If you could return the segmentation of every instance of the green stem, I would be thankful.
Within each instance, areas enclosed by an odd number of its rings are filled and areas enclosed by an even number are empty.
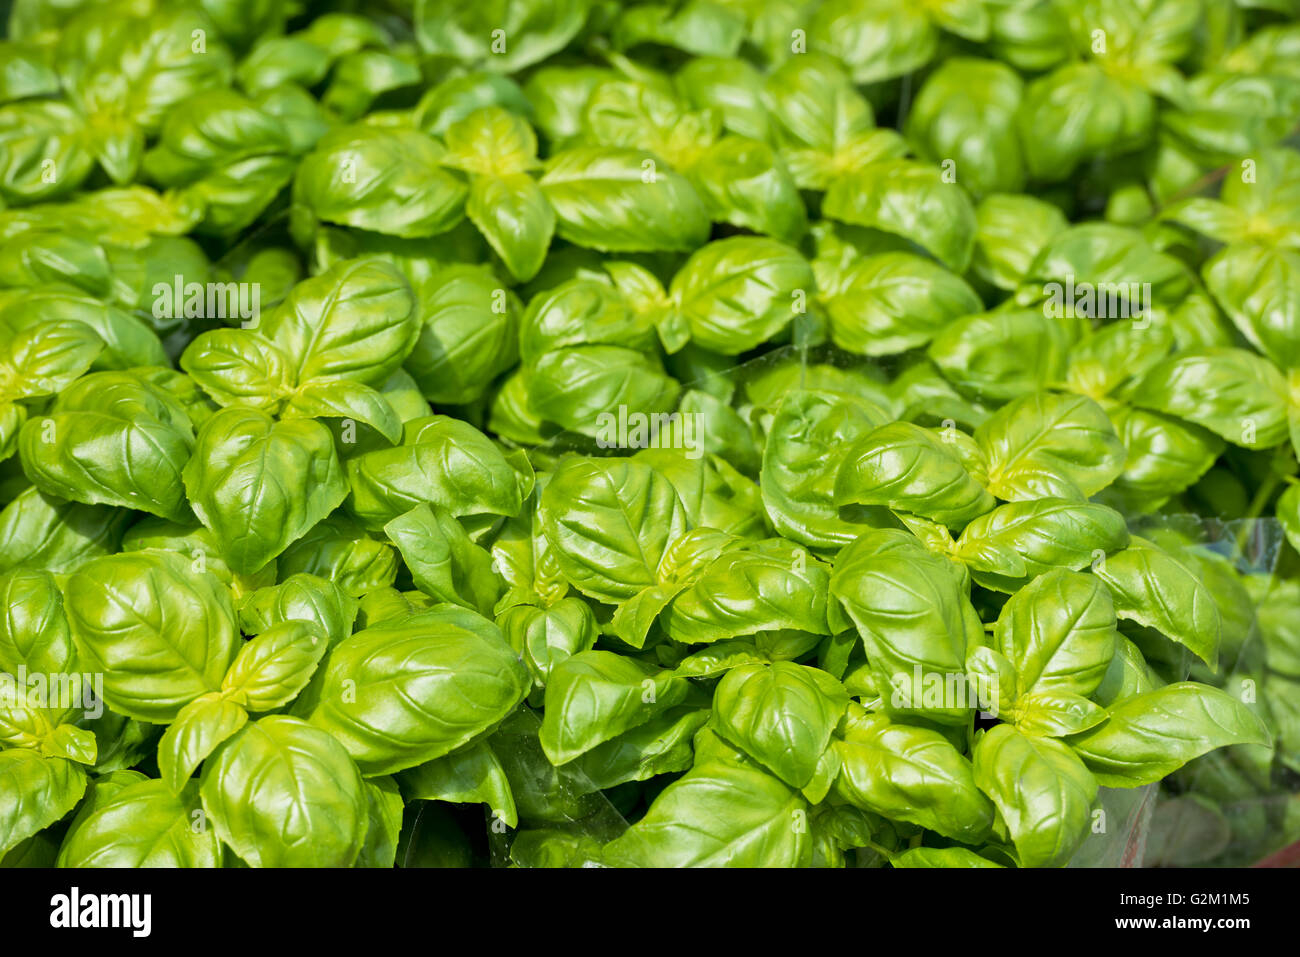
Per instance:
[[[1270,499],[1284,481],[1284,477],[1275,470],[1270,470],[1269,474],[1260,485],[1250,503],[1245,518],[1251,520],[1259,518]]]
[[[892,861],[897,852],[885,848],[870,840],[866,840],[863,846],[877,853],[887,861]]]
[[[1249,505],[1237,535],[1236,546],[1237,555],[1244,555],[1248,538],[1253,527],[1253,522],[1261,516],[1269,501],[1285,480],[1285,476],[1276,469],[1271,469],[1256,491]]]

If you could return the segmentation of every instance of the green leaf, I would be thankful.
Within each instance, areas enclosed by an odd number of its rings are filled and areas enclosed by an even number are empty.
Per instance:
[[[777,778],[756,768],[712,761],[698,766],[662,791],[642,819],[605,847],[605,860],[618,866],[643,867],[790,867],[808,863],[812,849],[806,824],[807,805],[799,793]]]
[[[653,43],[673,47],[700,56],[730,56],[736,54],[745,34],[746,20],[741,10],[710,0],[688,0],[678,7],[655,4],[648,4],[624,9],[615,29],[614,38],[623,47],[631,47],[640,43]]]
[[[1107,585],[1114,600],[1115,611],[1119,616],[1157,630],[1190,649],[1211,667],[1216,668],[1222,629],[1222,618],[1214,598],[1193,570],[1175,557],[1146,540],[1134,537],[1126,548],[1095,564],[1092,572]]]
[[[849,700],[840,683],[817,669],[783,661],[769,665],[741,665],[728,671],[715,689],[714,719],[718,732],[795,788],[808,785],[831,738],[831,734]]]
[[[1205,284],[1250,343],[1283,368],[1290,368],[1300,362],[1300,348],[1295,345],[1300,339],[1300,252],[1257,246],[1228,246],[1205,265]]]
[[[223,406],[242,405],[273,411],[281,399],[292,390],[292,376],[288,358],[277,345],[254,332],[246,330],[218,329],[203,333],[194,339],[179,359],[181,367],[214,401]]]
[[[1025,695],[1017,701],[1010,718],[1022,734],[1052,737],[1062,737],[1083,731],[1106,720],[1106,712],[1098,705],[1079,695],[1061,691],[1041,691]]]
[[[397,552],[388,544],[369,537],[361,527],[345,516],[335,513],[286,548],[276,563],[280,577],[285,582],[295,574],[308,574],[333,581],[344,595],[357,597],[392,585],[397,575]],[[333,638],[342,637],[331,629],[327,629]],[[316,617],[309,615],[295,617]]]
[[[333,418],[358,421],[374,428],[391,443],[400,442],[402,434],[402,422],[383,394],[363,384],[344,380],[313,380],[298,387],[289,398],[282,415],[283,419],[302,418]]]
[[[1179,682],[1116,702],[1108,710],[1105,722],[1070,738],[1069,742],[1104,786],[1128,788],[1159,781],[1189,761],[1217,748],[1238,744],[1268,745],[1272,739],[1262,721],[1244,704],[1221,690],[1191,682]]]
[[[953,550],[954,557],[970,567],[981,585],[1013,593],[1024,578],[1036,576],[1055,568],[1080,569],[1127,545],[1130,539],[1123,517],[1111,508],[1093,503],[1050,498],[1014,503],[1003,505],[974,520],[964,529]]]
[[[231,701],[255,713],[271,711],[291,702],[308,683],[329,646],[327,634],[314,622],[303,620],[287,620],[273,625],[244,644],[222,680],[222,694]]]
[[[97,783],[93,810],[77,819],[59,848],[58,867],[82,868],[221,867],[221,846],[215,831],[205,826],[195,784],[178,793],[172,793],[161,780],[142,780],[116,789],[101,799]]]
[[[976,701],[965,692],[965,663],[968,649],[982,643],[983,627],[965,592],[959,573],[948,559],[933,555],[898,532],[866,533],[840,555],[831,578],[830,595],[861,636],[882,703],[890,713],[922,717],[944,724],[965,724]],[[953,679],[962,679],[959,687],[953,688]]]
[[[520,353],[525,361],[534,360],[562,347],[589,344],[623,345],[637,350],[650,345],[653,336],[645,317],[638,313],[620,287],[603,280],[577,277],[535,295],[531,300],[521,322]],[[627,276],[638,280],[637,285],[647,298],[667,299],[658,280],[640,270],[627,269]],[[613,264],[606,264],[617,274],[624,272]]]
[[[989,459],[988,488],[996,496],[1009,502],[1053,497],[1085,499],[1109,485],[1122,471],[1126,452],[1104,410],[1088,397],[1038,392],[1008,403],[975,430],[975,438]]]
[[[979,398],[998,401],[1016,399],[1058,384],[1065,375],[1071,335],[1065,324],[1036,310],[1000,310],[996,312],[967,315],[945,325],[930,343],[928,354],[946,378],[960,389]]]
[[[149,178],[160,185],[179,190],[205,213],[200,227],[209,232],[229,235],[247,227],[267,208],[293,176],[295,166],[289,129],[278,117],[230,90],[207,90],[177,105],[164,121],[158,142],[143,158],[143,167]]]
[[[982,645],[969,649],[965,664],[967,675],[974,684],[978,695],[980,708],[996,717],[1004,715],[1012,710],[1020,693],[1019,682],[1015,666],[1004,654],[992,647]]]
[[[520,115],[496,105],[487,105],[450,124],[444,133],[447,150],[443,163],[476,176],[509,177],[537,166],[537,141],[531,126]]]
[[[64,600],[55,577],[48,572],[32,569],[16,568],[0,576],[0,606],[4,609],[0,616],[0,671],[15,675],[24,667],[28,674],[71,674],[77,671],[77,653],[64,610]]]
[[[1066,179],[1081,162],[1098,156],[1122,154],[1142,147],[1150,137],[1155,118],[1155,105],[1151,96],[1139,86],[1091,62],[1074,62],[1030,83],[1025,91],[1018,118],[1028,171],[1034,179],[1056,182]],[[1055,129],[1055,135],[1045,136],[1036,131]]]
[[[882,715],[864,714],[850,721],[846,736],[835,744],[844,764],[834,789],[845,800],[862,809],[894,819],[910,822],[960,841],[977,843],[987,835],[994,820],[992,803],[977,789],[972,765],[941,733],[927,728],[892,723]]]
[[[567,597],[546,608],[529,605],[518,605],[508,609],[498,618],[498,623],[512,647],[523,656],[537,687],[544,687],[555,664],[575,654],[592,649],[597,639],[598,626],[590,605],[577,597]]]
[[[864,526],[842,519],[834,500],[835,476],[850,443],[893,418],[878,405],[840,393],[797,389],[786,394],[769,427],[764,451],[760,481],[764,505],[777,532],[799,543],[816,547],[842,546],[853,540]]]
[[[807,230],[807,212],[794,178],[779,155],[763,142],[739,136],[726,136],[707,148],[685,171],[711,218],[788,242],[797,242]]]
[[[204,811],[217,834],[242,860],[255,867],[348,867],[356,860],[368,828],[368,813],[362,778],[342,745],[329,734],[293,717],[272,715],[246,726],[204,767],[200,789]]]
[[[839,348],[865,355],[890,355],[925,345],[955,320],[980,310],[980,298],[962,278],[937,263],[911,253],[893,251],[858,257],[828,284],[822,281],[819,296],[828,313],[831,337]]]
[[[1124,469],[1112,487],[1133,512],[1151,512],[1165,504],[1171,496],[1181,493],[1194,484],[1213,466],[1225,447],[1222,439],[1200,426],[1159,413],[1122,404],[1109,412],[1117,434],[1127,450]]]
[[[117,552],[122,541],[124,529],[133,516],[124,509],[70,502],[43,493],[35,487],[30,487],[19,494],[0,511],[0,570],[8,570],[20,565],[31,570],[41,569],[55,573],[69,573],[88,560]]]
[[[181,709],[175,721],[169,725],[158,745],[157,759],[160,777],[173,794],[180,795],[186,788],[196,768],[226,740],[239,731],[248,721],[248,713],[237,704],[219,694],[208,694],[196,699]]]
[[[1292,547],[1300,551],[1300,484],[1291,484],[1277,500],[1275,508],[1277,520],[1281,523],[1285,534]]]
[[[77,804],[86,789],[86,779],[82,770],[74,763],[61,758],[47,757],[28,749],[18,748],[0,751],[0,853],[6,852],[24,840],[61,818]]]
[[[1097,796],[1098,782],[1070,748],[1054,738],[1026,736],[1008,725],[999,725],[984,733],[975,743],[973,754],[975,784],[992,799],[1008,828],[1022,867],[1063,866],[1088,835],[1092,805]]]
[[[734,237],[707,244],[692,255],[674,277],[670,291],[673,303],[681,311],[691,331],[692,340],[703,348],[734,356],[772,338],[794,320],[799,311],[801,298],[805,300],[814,287],[812,268],[796,249],[763,237]]]
[[[311,707],[310,722],[339,740],[367,776],[391,773],[445,755],[498,724],[525,698],[530,683],[527,671],[492,623],[464,609],[429,611],[376,625],[350,636],[333,648],[315,691],[300,698],[295,707]]]
[[[232,406],[213,415],[200,430],[193,454],[182,475],[196,515],[216,537],[227,563],[237,572],[255,573],[344,501],[347,489],[331,435],[325,427],[309,419],[276,421],[260,410]]]
[[[511,828],[518,826],[518,816],[515,803],[505,771],[489,744],[482,742],[472,744],[449,754],[401,772],[397,779],[407,799],[437,800],[453,803],[485,803],[494,815]]]
[[[438,141],[415,129],[360,124],[338,128],[326,134],[298,166],[293,187],[294,199],[319,220],[405,238],[429,237],[450,231],[463,218],[467,191],[463,184],[441,165],[446,151]]]
[[[643,424],[627,429],[627,445],[640,448],[651,441],[661,423],[668,420],[681,392],[678,383],[663,373],[656,358],[635,350],[610,346],[580,346],[547,353],[525,368],[529,408],[542,420],[554,423],[572,432],[590,436],[605,447],[618,447],[622,439],[618,427],[619,418],[636,416]]]
[[[1156,676],[1135,644],[1122,635],[1117,640],[1116,653],[1099,687],[1091,695],[1092,699],[1104,707],[1108,707],[1119,701],[1154,689],[1162,683]]]
[[[390,777],[370,778],[363,783],[367,802],[369,823],[364,844],[354,865],[358,867],[387,869],[393,867],[396,861],[403,820],[403,801],[396,781]]]
[[[686,530],[684,509],[676,491],[663,475],[647,466],[624,460],[570,459],[556,471],[540,497],[539,519],[562,574],[583,594],[609,603],[625,600],[658,581],[657,569],[669,545]]]
[[[438,601],[450,602],[489,616],[500,594],[500,586],[493,572],[493,561],[488,551],[473,543],[460,523],[443,508],[423,504],[387,523],[384,532],[402,554],[416,587]]]
[[[890,864],[896,868],[998,868],[1002,866],[965,848],[957,847],[942,848],[916,847],[908,850],[892,858]]]
[[[961,456],[947,440],[947,433],[938,434],[908,422],[897,422],[878,427],[850,448],[840,466],[835,485],[835,502],[841,507],[852,504],[888,506],[893,509],[917,514],[953,528],[960,528],[973,518],[990,510],[997,504],[977,478],[970,473]]]
[[[28,419],[19,436],[19,452],[25,474],[36,486],[49,495],[89,504],[105,504],[143,510],[181,523],[191,516],[178,478],[195,445],[190,419],[178,402],[128,373],[102,372],[84,376],[59,394],[47,416]],[[123,455],[119,449],[138,450],[138,454]]]
[[[104,370],[127,370],[137,367],[171,365],[159,337],[144,321],[122,308],[101,301],[88,294],[63,284],[38,286],[24,291],[20,301],[0,311],[0,327],[9,326],[14,332],[55,321],[76,321],[90,328],[103,343],[103,349],[94,361],[93,368]]]
[[[903,75],[922,68],[935,54],[938,35],[924,8],[909,4],[902,0],[875,0],[832,0],[817,6],[807,30],[809,46],[814,50],[831,54],[847,66],[856,85],[869,84]]]
[[[507,3],[497,0],[485,6],[469,7],[446,0],[416,0],[414,17],[416,38],[422,51],[430,55],[450,58],[466,66],[477,66],[509,74],[543,60],[564,48],[583,26],[590,6],[588,0],[560,0],[556,3],[545,3],[534,0]],[[500,29],[504,43],[498,47],[493,33]]]
[[[1135,405],[1180,418],[1204,427],[1236,445],[1254,449],[1270,448],[1286,440],[1288,429],[1286,380],[1273,364],[1259,355],[1238,348],[1214,347],[1184,351],[1161,362],[1146,374],[1129,398]]]
[[[545,707],[540,735],[542,748],[551,763],[558,766],[571,761],[600,744],[646,722],[670,708],[682,703],[690,689],[689,683],[641,662],[606,651],[589,650],[567,657],[553,666],[546,688]]]
[[[435,403],[470,403],[486,392],[493,379],[514,364],[519,350],[519,303],[492,270],[482,266],[454,265],[441,270],[416,286],[417,304],[421,325],[416,343],[404,366],[426,398]]]
[[[480,176],[472,180],[466,211],[468,216],[505,264],[511,275],[521,282],[531,280],[540,271],[556,227],[556,215],[541,187],[526,172],[499,176]]]
[[[677,677],[711,677],[725,672],[740,665],[766,663],[766,657],[759,652],[750,640],[733,640],[719,642],[705,647],[681,660],[673,671]]]
[[[0,348],[0,397],[6,400],[42,397],[60,392],[88,370],[103,348],[103,342],[90,328],[81,323],[54,320],[20,329],[7,344]]]
[[[787,58],[768,77],[762,94],[780,150],[799,188],[824,190],[838,176],[864,163],[887,156],[902,156],[907,147],[893,130],[875,130],[872,106],[857,89],[837,61],[818,52]]]
[[[1099,687],[1115,654],[1117,637],[1115,609],[1108,589],[1093,576],[1057,568],[1038,577],[1010,597],[999,615],[994,635],[995,644],[1015,668],[1019,692],[1023,695],[1052,692],[1087,697]]]
[[[824,199],[823,212],[826,217],[854,225],[874,228],[911,240],[956,273],[964,272],[969,265],[973,250],[976,225],[974,208],[964,189],[955,182],[947,182],[939,169],[908,160],[889,160],[872,164],[832,183]]]
[[[350,633],[357,613],[356,603],[336,582],[305,573],[282,574],[280,584],[257,589],[243,596],[237,604],[241,629],[247,634],[260,635],[278,625],[295,620],[315,624],[333,645]]]
[[[973,272],[999,289],[1014,290],[1026,279],[1038,255],[1054,236],[1066,228],[1067,220],[1059,208],[1037,197],[1015,194],[994,194],[985,197],[976,207],[976,231],[972,267]]]
[[[76,190],[94,166],[94,159],[87,147],[85,121],[70,105],[58,100],[43,99],[9,104],[0,109],[0,159],[4,159],[0,178],[0,196],[8,203],[23,204],[56,198]],[[63,171],[61,176],[50,177],[42,172],[51,168]]]
[[[60,724],[54,728],[40,745],[40,753],[48,755],[52,758],[64,758],[79,764],[94,767],[99,758],[99,744],[93,732],[67,724]]]
[[[709,231],[708,216],[701,201],[690,183],[652,154],[637,150],[602,147],[580,147],[558,153],[547,162],[540,186],[557,215],[557,235],[577,245],[608,252],[657,251],[691,251],[705,242]]]
[[[499,449],[487,437],[467,422],[439,414],[405,422],[402,445],[367,452],[348,459],[346,467],[351,493],[349,508],[366,527],[377,530],[420,503],[438,504],[457,517],[482,514],[517,515],[522,503],[518,477]]]
[[[614,78],[596,84],[590,91],[584,109],[582,141],[604,146],[646,150],[671,162],[688,167],[702,150],[719,134],[719,117],[713,112],[689,112],[658,77],[643,73],[626,79]]]
[[[261,321],[258,332],[284,350],[299,383],[321,378],[343,378],[378,387],[402,364],[412,349],[420,327],[411,288],[396,267],[375,259],[342,261],[321,274],[297,284],[284,303]]]
[[[190,564],[172,552],[149,550],[101,558],[85,564],[67,580],[64,605],[84,667],[103,674],[103,695],[109,706],[123,715],[157,723],[173,722],[186,704],[202,695],[220,690],[222,677],[235,656],[239,636],[228,592],[213,576],[193,570]]]
[[[723,641],[738,637],[791,629],[814,634],[827,634],[826,613],[829,573],[825,565],[782,540],[775,540],[763,551],[734,550],[724,552],[706,566],[689,586],[672,598],[660,616],[660,624],[673,639],[689,644]]]
[[[1157,324],[1161,321],[1153,308],[1165,303],[1176,303],[1192,290],[1192,274],[1178,258],[1160,251],[1139,230],[1104,222],[1093,222],[1069,227],[1053,235],[1037,256],[1027,276],[1028,285],[1019,291],[1016,298],[1025,304],[1040,303],[1046,312],[1059,318],[1109,320],[1147,317]],[[1150,283],[1150,290],[1137,282]]]
[[[577,775],[595,789],[606,790],[628,782],[647,780],[659,775],[688,770],[693,762],[692,738],[709,719],[709,712],[686,705],[670,709],[584,753],[570,765]]]
[[[1013,69],[995,61],[956,57],[947,60],[925,80],[907,116],[906,130],[922,156],[935,163],[952,162],[957,179],[978,197],[993,192],[1022,192],[1027,177],[1015,119],[1023,91],[1023,81]],[[982,2],[950,3],[950,7],[964,6],[975,20],[983,20],[983,32],[987,34],[988,16]]]

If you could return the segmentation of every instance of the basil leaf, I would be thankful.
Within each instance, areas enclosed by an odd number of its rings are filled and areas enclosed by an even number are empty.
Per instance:
[[[1107,710],[1106,721],[1069,739],[1070,747],[1081,756],[1102,784],[1111,787],[1136,787],[1159,780],[1188,762],[1211,750],[1231,744],[1268,744],[1271,739],[1262,721],[1244,704],[1219,689],[1184,681],[1118,701]]]
[[[1135,405],[1157,411],[1201,425],[1232,443],[1248,448],[1270,448],[1287,438],[1286,382],[1276,368],[1264,358],[1242,349],[1217,347],[1186,351],[1164,361],[1150,370],[1138,385],[1130,399]]]
[[[525,698],[529,684],[527,671],[491,623],[469,611],[439,609],[376,625],[348,637],[333,648],[318,683],[310,691],[310,700],[298,699],[304,707],[310,705],[309,721],[340,741],[364,773],[372,776],[401,770],[447,754],[499,723]]]
[[[807,829],[795,826],[808,809],[801,795],[774,776],[756,768],[716,762],[699,765],[662,791],[647,815],[604,848],[603,860],[620,866],[723,867],[795,867],[810,860],[812,848]]]
[[[464,216],[467,189],[453,174],[441,167],[446,150],[438,141],[417,130],[359,124],[337,128],[327,133],[303,159],[295,175],[293,189],[294,202],[316,219],[405,238],[429,237],[450,231]]]
[[[806,299],[814,284],[811,267],[795,249],[775,241],[756,237],[735,237],[708,244],[692,255],[675,276],[669,293],[690,328],[692,340],[702,347],[734,356],[775,336],[798,315],[800,294]]]
[[[999,498],[1011,501],[1039,499],[1050,497],[1085,499],[1108,485],[1121,473],[1126,453],[1102,407],[1086,397],[1060,395],[1039,392],[1008,403],[976,429],[975,438],[989,459],[988,489]]]
[[[186,788],[196,768],[223,742],[239,731],[248,721],[248,713],[237,704],[217,694],[208,694],[196,699],[181,709],[175,721],[169,725],[158,745],[158,765],[161,780],[174,795],[181,795]]]
[[[77,819],[59,849],[58,866],[63,867],[221,867],[221,846],[215,830],[205,826],[196,786],[192,785],[179,794],[173,793],[162,781],[145,779],[116,789],[111,794],[101,798],[97,784],[93,811]]]
[[[971,763],[939,732],[926,728],[893,723],[881,715],[867,714],[851,723],[844,739],[835,743],[844,764],[834,790],[845,800],[862,809],[916,824],[960,841],[976,842],[986,837],[993,823],[993,805],[977,788]]]
[[[1062,866],[1088,835],[1092,806],[1097,795],[1098,781],[1068,746],[1053,738],[1027,736],[1008,725],[999,725],[984,733],[975,743],[973,757],[975,784],[991,798],[1006,823],[1022,867]]]
[[[824,751],[829,746],[832,731],[848,702],[848,696],[837,682],[816,669],[779,660],[771,665],[741,665],[727,672],[715,690],[714,719],[718,732],[793,787],[804,787],[811,781]]]
[[[997,504],[977,478],[971,475],[959,454],[952,450],[943,433],[939,435],[910,423],[898,422],[879,427],[851,447],[840,467],[835,486],[835,503],[842,507],[849,504],[879,505],[917,514],[950,527],[961,527],[973,518],[991,510]]]
[[[974,207],[962,187],[946,180],[938,170],[909,160],[890,160],[876,163],[832,183],[825,196],[823,211],[828,218],[855,225],[875,228],[912,240],[953,271],[965,272],[972,256],[976,224]]]
[[[605,651],[591,650],[568,657],[552,666],[546,689],[546,705],[540,735],[542,749],[553,765],[563,765],[627,730],[643,724],[664,711],[682,703],[690,689],[687,682],[634,660]]]
[[[547,163],[540,185],[557,218],[556,234],[572,243],[604,251],[689,251],[703,244],[709,232],[708,218],[702,202],[689,182],[652,154],[637,150],[602,147],[579,147],[556,154]]]
[[[361,776],[336,738],[298,719],[286,716],[269,716],[246,726],[203,769],[200,791],[204,810],[219,838],[252,867],[296,866],[309,867],[350,866],[356,859],[367,833],[367,807]]]
[[[1091,576],[1057,568],[1038,577],[1011,596],[999,615],[994,636],[996,646],[1015,668],[1021,695],[1050,692],[1086,697],[1094,692],[1103,680],[1115,654],[1117,638],[1115,609],[1108,588]]]
[[[76,764],[61,758],[47,757],[25,747],[0,751],[0,837],[0,852],[7,852],[24,840],[61,818],[77,804],[86,789],[86,777]]]
[[[182,474],[196,514],[217,539],[229,567],[241,573],[255,573],[344,501],[347,489],[332,439],[326,427],[306,418],[276,421],[260,410],[232,406],[213,415],[199,432],[195,453]],[[249,489],[256,490],[250,504]]]
[[[1214,598],[1193,570],[1171,555],[1144,539],[1134,538],[1125,549],[1094,565],[1092,572],[1108,586],[1113,597],[1116,613],[1121,617],[1158,630],[1187,647],[1213,668],[1216,664],[1221,640],[1222,618]]]
[[[659,472],[636,462],[572,459],[559,468],[541,495],[539,515],[541,524],[562,574],[583,594],[611,603],[630,598],[643,588],[657,583],[657,570],[668,546],[686,530],[684,508],[674,488]]]
[[[174,553],[150,550],[100,558],[84,565],[67,580],[64,605],[83,665],[103,674],[104,700],[117,712],[141,720],[164,724],[176,719],[182,708],[197,697],[220,690],[221,680],[236,653],[239,630],[227,590],[214,578],[193,568]]]

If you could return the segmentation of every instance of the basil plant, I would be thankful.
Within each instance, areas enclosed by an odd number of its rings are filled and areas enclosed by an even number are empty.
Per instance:
[[[290,0],[14,0],[0,54],[0,864],[81,867],[1050,867],[1109,860],[1132,839],[1115,800],[1163,801],[1151,837],[1159,862],[1249,863],[1300,832],[1300,153],[1300,10],[1292,0],[962,0],[523,0],[349,4]],[[1185,820],[1211,837],[1178,843]]]

